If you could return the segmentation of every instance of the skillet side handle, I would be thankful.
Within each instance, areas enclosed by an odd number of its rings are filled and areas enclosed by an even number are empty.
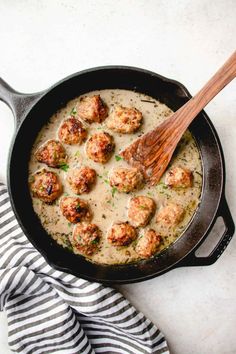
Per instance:
[[[15,125],[18,126],[23,119],[26,114],[34,104],[35,103],[41,98],[45,92],[41,92],[30,94],[21,93],[16,91],[1,78],[0,79],[0,100],[7,104],[10,108],[14,116],[15,120]]]
[[[176,267],[197,266],[204,266],[211,265],[217,261],[217,260],[222,254],[228,245],[234,234],[235,228],[234,222],[231,215],[225,196],[223,196],[220,204],[216,219],[221,216],[223,220],[225,227],[223,234],[219,241],[215,247],[209,255],[205,257],[198,257],[195,255],[196,249],[183,259]]]

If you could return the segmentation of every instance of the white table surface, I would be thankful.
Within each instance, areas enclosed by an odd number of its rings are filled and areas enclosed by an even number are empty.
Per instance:
[[[217,0],[213,2],[206,0],[145,0],[114,1],[68,0],[37,0],[0,0],[0,75],[16,89],[23,92],[34,92],[48,87],[60,79],[79,70],[100,65],[117,64],[130,65],[149,69],[180,81],[188,88],[191,93],[195,93],[236,48],[236,0]],[[172,354],[236,354],[236,236],[216,264],[209,267],[185,268],[174,270],[160,277],[143,283],[121,286],[120,290],[164,332],[170,345]],[[227,173],[226,194],[232,213],[236,219],[236,84],[235,80],[207,106],[206,110],[217,128],[225,153]],[[13,118],[9,108],[0,101],[0,179],[5,181],[8,149],[14,129]],[[7,343],[7,327],[5,314],[0,313],[0,354],[9,354]],[[218,228],[213,238],[220,232]]]

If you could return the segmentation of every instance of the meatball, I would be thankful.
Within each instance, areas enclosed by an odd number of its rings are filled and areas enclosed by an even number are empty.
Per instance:
[[[191,187],[192,185],[192,172],[188,169],[180,167],[175,167],[170,170],[167,173],[165,180],[165,184],[169,186],[170,187],[179,187],[184,188]]]
[[[129,203],[128,212],[128,218],[131,224],[136,227],[145,227],[148,223],[153,215],[155,211],[155,202],[151,198],[144,196],[139,196],[132,198]]]
[[[88,193],[95,182],[96,180],[96,174],[95,170],[89,167],[81,167],[80,169],[78,168],[70,170],[70,171],[67,176],[67,180],[71,188],[74,192],[74,193],[79,194]]]
[[[108,109],[107,107],[101,98],[100,95],[93,95],[95,96],[90,96],[82,97],[79,104],[77,108],[78,115],[84,120],[89,123],[91,123],[95,122],[99,123],[103,122],[105,118],[106,118],[108,113]]]
[[[31,176],[30,186],[34,196],[47,203],[51,203],[60,196],[60,195],[62,191],[62,187],[61,183],[57,174],[51,171],[45,170],[47,169],[42,169]]]
[[[144,178],[142,172],[139,170],[135,168],[126,168],[120,167],[122,168],[117,168],[112,170],[109,177],[109,182],[112,187],[116,187],[119,192],[129,193],[130,192],[141,187]]]
[[[74,228],[72,236],[70,238],[71,243],[74,249],[76,249],[79,253],[84,255],[86,256],[90,256],[97,251],[101,236],[101,232],[97,226],[95,224],[79,223]]]
[[[107,121],[107,127],[110,129],[120,133],[132,133],[138,130],[141,124],[142,120],[142,113],[138,110],[135,108],[131,108],[120,106],[116,106],[111,115]]]
[[[136,229],[127,222],[123,223],[117,223],[113,224],[110,230],[109,230],[107,238],[109,242],[110,243],[116,246],[126,246],[136,239],[137,235]]]
[[[84,221],[89,221],[91,218],[91,214],[88,203],[85,201],[77,197],[62,197],[60,201],[60,208],[63,215],[68,221],[72,223],[76,223]]]
[[[173,203],[169,203],[169,204],[161,208],[157,215],[156,221],[161,224],[165,225],[166,226],[174,226],[178,224],[183,218],[184,214],[184,210],[180,205]]]
[[[88,141],[86,147],[86,151],[89,158],[95,162],[101,163],[105,163],[110,159],[111,155],[114,150],[115,146],[113,139],[113,137],[109,134],[105,132],[100,132],[102,133],[96,133],[91,136]]]
[[[45,143],[36,151],[35,156],[38,161],[46,164],[50,167],[57,168],[64,164],[65,164],[67,156],[64,148],[60,142],[56,140],[49,140]]]
[[[139,256],[143,258],[148,258],[155,254],[160,244],[161,240],[160,234],[159,236],[154,229],[148,229],[144,234],[144,235],[139,238],[136,245],[135,249]]]
[[[87,136],[87,132],[80,121],[74,117],[69,117],[68,119],[64,120],[60,127],[58,132],[58,136],[61,142],[65,144],[71,145],[78,144],[82,144],[86,138]]]

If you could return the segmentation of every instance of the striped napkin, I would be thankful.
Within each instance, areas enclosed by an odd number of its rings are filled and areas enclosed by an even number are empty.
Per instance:
[[[125,354],[154,353],[158,354],[169,353],[167,344],[163,335],[143,314],[139,312],[117,291],[101,284],[80,279],[72,275],[55,270],[49,266],[41,255],[31,244],[21,230],[12,211],[6,187],[0,182],[0,310],[7,313],[9,342],[10,350],[15,353],[32,354],[43,354],[62,353],[66,354],[119,353]]]

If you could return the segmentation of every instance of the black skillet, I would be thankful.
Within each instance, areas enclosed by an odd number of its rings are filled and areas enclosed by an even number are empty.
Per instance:
[[[177,82],[148,71],[132,67],[114,66],[107,66],[83,71],[66,78],[47,90],[34,94],[23,94],[15,91],[0,78],[0,99],[9,105],[14,115],[17,128],[10,150],[8,165],[8,187],[13,208],[20,225],[28,238],[54,268],[91,280],[102,282],[125,283],[141,281],[157,276],[171,269],[184,266],[203,266],[213,264],[226,248],[234,233],[234,224],[225,197],[224,187],[225,183],[225,169],[222,148],[217,134],[211,122],[205,112],[201,112],[191,125],[190,129],[196,140],[201,153],[203,168],[203,185],[201,202],[190,224],[181,237],[166,250],[154,258],[146,261],[141,261],[135,264],[108,266],[93,264],[81,257],[73,254],[59,246],[51,239],[42,227],[39,220],[33,210],[28,185],[28,162],[32,146],[39,131],[53,113],[63,106],[70,100],[82,94],[99,89],[125,89],[137,91],[151,96],[167,105],[174,111],[181,107],[191,96],[185,87]],[[196,257],[195,252],[202,241],[206,238],[219,216],[222,216],[225,226],[224,232],[217,245],[208,257]]]

